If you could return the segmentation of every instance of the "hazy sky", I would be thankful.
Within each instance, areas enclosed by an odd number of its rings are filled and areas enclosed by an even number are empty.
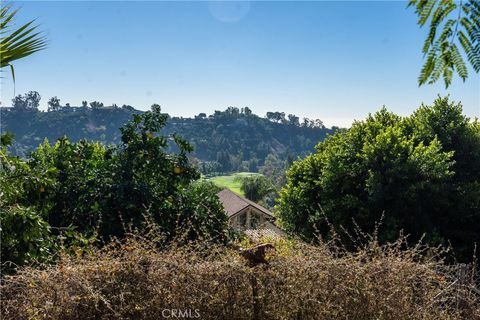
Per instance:
[[[201,112],[212,113],[230,106],[248,107],[261,116],[268,111],[280,111],[324,120],[327,125],[348,126],[353,119],[361,119],[385,105],[394,112],[407,115],[423,102],[429,104],[439,94],[450,94],[453,99],[463,102],[465,114],[480,117],[480,77],[470,69],[470,78],[464,83],[457,78],[449,90],[445,90],[441,82],[433,86],[417,87],[417,76],[423,61],[420,50],[426,31],[417,26],[415,13],[401,1],[351,2],[163,2],[158,1],[138,2],[31,1],[14,3],[22,8],[19,21],[36,18],[49,39],[48,49],[16,63],[17,93],[35,90],[42,94],[42,109],[50,97],[58,96],[63,104],[80,105],[82,100],[131,105],[146,110],[153,103],[161,104],[164,111],[174,115],[192,116]],[[2,80],[1,102],[8,105],[13,95],[13,85],[6,71]]]

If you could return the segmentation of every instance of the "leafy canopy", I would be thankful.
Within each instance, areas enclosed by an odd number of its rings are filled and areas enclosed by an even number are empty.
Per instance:
[[[276,191],[272,183],[269,179],[262,175],[251,175],[253,176],[242,177],[240,189],[244,193],[246,198],[254,202],[258,203],[262,200],[268,195]]]
[[[447,98],[439,98],[430,106],[422,106],[409,117],[403,118],[383,109],[363,121],[355,122],[349,130],[333,135],[317,145],[317,152],[293,164],[287,173],[287,185],[281,191],[277,211],[283,225],[290,232],[297,233],[306,240],[312,240],[319,236],[329,236],[331,223],[338,229],[344,228],[350,233],[358,226],[366,233],[374,232],[376,224],[383,218],[383,224],[379,236],[382,241],[395,240],[402,229],[416,241],[426,232],[426,239],[435,244],[451,242],[461,259],[471,257],[475,241],[480,242],[480,235],[477,230],[480,219],[480,148],[479,122],[467,119],[462,113],[461,105],[449,102]]]

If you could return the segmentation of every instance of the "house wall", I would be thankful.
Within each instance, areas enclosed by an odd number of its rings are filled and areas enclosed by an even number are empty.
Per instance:
[[[244,229],[256,229],[264,224],[268,221],[264,213],[252,207],[248,207],[230,218],[230,223],[234,229],[246,230]]]

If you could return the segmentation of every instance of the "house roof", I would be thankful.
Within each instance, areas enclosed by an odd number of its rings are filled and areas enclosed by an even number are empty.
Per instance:
[[[231,217],[237,213],[250,206],[255,208],[265,214],[273,218],[274,218],[273,214],[267,209],[237,194],[226,188],[217,193],[217,195],[221,203],[223,204],[224,208],[227,213],[228,217]]]

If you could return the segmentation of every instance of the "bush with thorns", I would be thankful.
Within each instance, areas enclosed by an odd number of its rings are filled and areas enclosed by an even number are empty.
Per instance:
[[[274,249],[265,251],[267,263],[249,264],[238,245],[228,247],[199,245],[159,247],[158,242],[149,237],[141,237],[137,234],[82,255],[63,255],[55,265],[38,268],[24,268],[15,275],[5,277],[1,285],[1,303],[2,319],[160,319],[173,314],[164,312],[176,310],[185,318],[218,319],[480,319],[480,309],[474,268],[449,266],[443,261],[444,252],[437,248],[420,245],[405,249],[408,245],[404,237],[392,244],[380,245],[373,237],[353,253],[332,242],[313,246],[293,240],[268,239]],[[240,245],[246,251],[255,245],[244,240]]]

